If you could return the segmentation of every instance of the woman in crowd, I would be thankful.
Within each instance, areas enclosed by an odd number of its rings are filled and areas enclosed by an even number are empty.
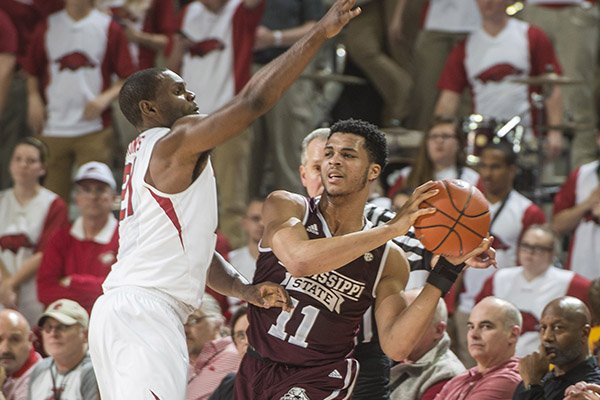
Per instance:
[[[30,324],[37,325],[37,320],[43,311],[43,306],[38,302],[35,284],[35,275],[40,265],[45,244],[54,231],[68,225],[67,206],[59,196],[43,187],[42,183],[46,173],[46,164],[47,150],[42,142],[32,137],[28,137],[19,141],[12,152],[9,168],[13,184],[11,188],[0,192],[0,265],[0,302],[8,307],[15,307],[26,317]]]

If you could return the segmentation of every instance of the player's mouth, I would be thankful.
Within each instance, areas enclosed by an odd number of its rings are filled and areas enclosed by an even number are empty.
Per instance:
[[[329,172],[327,175],[328,181],[333,183],[341,181],[343,179],[343,175],[341,173],[337,172]]]

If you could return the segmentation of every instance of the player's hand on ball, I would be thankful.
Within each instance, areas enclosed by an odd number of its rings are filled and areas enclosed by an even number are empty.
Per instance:
[[[478,247],[469,253],[462,257],[445,257],[449,262],[455,265],[458,265],[464,262],[468,266],[472,268],[478,268],[482,269],[487,268],[492,265],[496,268],[496,252],[491,246],[493,242],[493,236],[489,236],[488,238],[484,238]]]
[[[248,285],[244,300],[256,306],[263,308],[279,307],[286,311],[291,311],[293,308],[292,302],[290,297],[286,290],[280,285],[270,282],[265,282],[254,285]]]
[[[424,201],[438,194],[439,189],[430,189],[435,186],[435,182],[430,181],[418,187],[400,209],[392,220],[388,222],[388,225],[393,226],[397,231],[395,236],[400,236],[406,234],[409,229],[420,216],[422,216],[434,213],[436,209],[431,207],[425,208],[419,208],[420,204]]]

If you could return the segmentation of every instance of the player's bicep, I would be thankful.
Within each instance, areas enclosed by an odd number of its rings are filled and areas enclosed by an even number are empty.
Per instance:
[[[299,241],[308,240],[308,236],[302,223],[305,211],[305,201],[301,196],[283,191],[277,191],[270,194],[263,205],[262,213],[263,221],[265,228],[261,242],[262,247],[272,248],[276,255],[278,255],[287,249],[291,248]]]

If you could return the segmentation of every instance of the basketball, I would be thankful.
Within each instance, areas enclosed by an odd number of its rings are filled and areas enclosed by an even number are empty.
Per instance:
[[[477,188],[462,180],[454,179],[450,180],[436,181],[433,189],[439,189],[439,193],[421,203],[420,208],[433,207],[437,209],[436,213],[419,217],[415,222],[414,226],[416,235],[423,244],[425,248],[435,254],[452,257],[459,257],[467,254],[479,246],[482,240],[488,236],[490,221],[490,215],[488,202],[483,195]]]

